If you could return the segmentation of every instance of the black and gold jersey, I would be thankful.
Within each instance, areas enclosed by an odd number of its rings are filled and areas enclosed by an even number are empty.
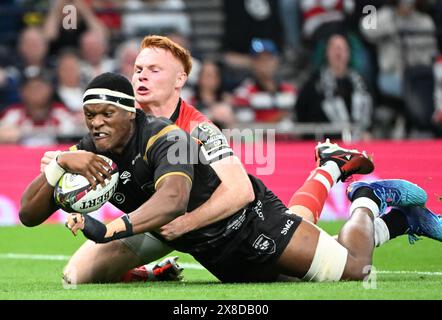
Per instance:
[[[141,111],[137,111],[135,131],[122,153],[118,154],[107,152],[100,152],[96,149],[91,136],[87,135],[76,145],[70,149],[84,150],[103,155],[110,158],[117,164],[119,172],[119,180],[117,188],[110,202],[125,213],[130,213],[147,201],[154,193],[159,182],[166,177],[172,175],[181,175],[189,179],[192,183],[187,212],[191,212],[209,199],[220,183],[220,179],[210,165],[211,160],[215,161],[220,158],[216,156],[211,157],[203,150],[201,143],[168,119],[155,117],[145,114]],[[226,226],[226,221],[222,220],[201,229],[190,232],[170,243],[173,247],[186,252],[192,251],[195,245],[205,243],[209,238],[220,236],[224,233]],[[226,149],[231,149],[226,144]],[[230,154],[229,150],[224,154]]]

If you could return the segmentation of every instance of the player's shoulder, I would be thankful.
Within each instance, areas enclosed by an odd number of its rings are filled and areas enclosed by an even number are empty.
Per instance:
[[[69,147],[69,151],[73,151],[82,150],[88,151],[96,153],[96,150],[95,145],[90,134],[87,134],[76,144]]]
[[[210,121],[203,121],[198,123],[193,127],[193,128],[191,132],[190,131],[191,136],[199,139],[206,140],[210,138],[219,135],[225,136],[224,135],[220,129],[214,124]]]
[[[181,99],[180,110],[179,115],[175,122],[179,127],[188,132],[191,132],[194,127],[198,124],[204,122],[211,122],[208,118],[196,108],[192,105]]]
[[[164,117],[155,117],[151,115],[146,114],[142,120],[143,121],[138,121],[138,130],[140,130],[145,138],[149,138],[156,135],[160,134],[166,131],[168,132],[172,130],[181,130],[178,126],[169,119]]]
[[[214,162],[233,155],[233,151],[230,146],[228,140],[224,134],[216,125],[211,122],[202,122],[195,126],[195,127],[190,134],[193,139],[195,139],[200,146],[203,154],[206,160],[210,163]]]
[[[228,147],[229,145],[226,137],[222,131],[214,124],[210,121],[205,121],[197,124],[193,128],[190,133],[190,136],[198,141],[200,145],[207,146],[220,146],[222,145]]]
[[[209,121],[209,119],[195,107],[192,105],[183,100],[181,106],[190,119],[191,120],[193,120],[203,122]]]
[[[186,133],[174,123],[168,119],[163,117],[154,117],[154,116],[145,114],[141,119],[137,119],[138,140],[142,151],[146,154],[154,150],[162,149],[178,140],[187,141]]]

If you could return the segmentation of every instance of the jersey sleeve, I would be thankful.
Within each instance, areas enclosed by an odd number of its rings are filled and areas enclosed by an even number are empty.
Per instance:
[[[208,122],[204,122],[199,124],[191,131],[191,135],[200,145],[200,150],[202,155],[202,160],[205,160],[209,164],[233,155],[233,151],[229,145],[227,139],[221,131],[213,124]]]
[[[174,124],[165,124],[160,126],[156,125],[151,136],[146,139],[146,145],[143,159],[153,168],[154,176],[154,184],[156,189],[159,183],[165,178],[172,175],[177,175],[185,177],[192,183],[194,174],[192,150],[198,148],[187,133]]]

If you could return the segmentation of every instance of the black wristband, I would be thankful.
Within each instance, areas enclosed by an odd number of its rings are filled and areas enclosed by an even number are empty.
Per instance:
[[[133,228],[128,215],[125,215],[121,218],[125,224],[125,231],[115,232],[111,237],[105,237],[107,231],[107,227],[101,222],[93,218],[88,215],[85,215],[83,234],[89,239],[97,243],[104,243],[115,240],[128,237],[133,235]]]
[[[129,235],[127,236],[133,235],[133,227],[131,222],[130,219],[129,215],[124,215],[122,218],[122,219],[124,222],[126,227],[126,231],[125,232]]]
[[[88,215],[84,215],[84,225],[83,234],[89,239],[97,243],[102,243],[105,238],[105,237],[107,230],[106,226],[101,222],[95,219]]]

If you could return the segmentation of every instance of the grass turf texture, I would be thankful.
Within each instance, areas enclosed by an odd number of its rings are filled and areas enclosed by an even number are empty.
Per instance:
[[[75,288],[64,288],[61,283],[62,270],[67,261],[63,256],[70,256],[84,241],[83,236],[73,237],[62,225],[43,225],[35,228],[26,228],[21,226],[7,227],[0,227],[0,299],[70,299],[81,300],[110,299],[201,300],[205,299],[216,300],[253,300],[333,299],[442,299],[442,252],[441,243],[428,239],[421,240],[414,245],[409,245],[406,236],[394,240],[375,250],[374,265],[377,271],[375,282],[366,283],[356,282],[324,283],[277,283],[255,284],[221,284],[208,271],[195,268],[185,268],[184,281],[178,282],[80,285]],[[329,222],[320,224],[328,232],[335,234],[343,222]],[[51,256],[62,255],[61,260],[32,259],[22,254]],[[180,256],[179,262],[191,264],[195,263],[192,257],[184,254],[175,253]],[[16,256],[7,255],[12,253]]]

